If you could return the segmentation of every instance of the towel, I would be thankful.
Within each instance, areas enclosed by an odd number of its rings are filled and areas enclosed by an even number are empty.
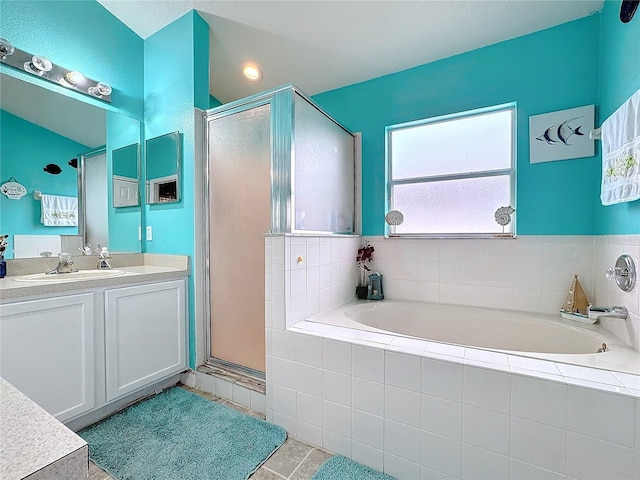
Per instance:
[[[78,226],[78,202],[76,197],[71,197],[51,195],[42,194],[41,199],[41,222],[46,226]]]
[[[611,205],[640,199],[640,90],[638,90],[602,124],[601,130],[602,150],[602,175],[601,200],[603,205]]]

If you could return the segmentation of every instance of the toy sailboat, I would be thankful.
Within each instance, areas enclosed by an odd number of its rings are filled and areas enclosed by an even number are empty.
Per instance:
[[[563,318],[586,323],[593,323],[597,320],[589,318],[588,311],[590,304],[584,291],[578,279],[578,275],[575,275],[570,287],[568,294],[560,310],[561,315]]]

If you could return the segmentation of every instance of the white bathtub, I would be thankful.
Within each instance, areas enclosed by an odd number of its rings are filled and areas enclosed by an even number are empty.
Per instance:
[[[361,304],[349,307],[343,312],[347,317],[360,324],[391,332],[432,341],[465,346],[506,351],[563,354],[594,354],[608,340],[604,336],[580,327],[566,324],[539,316],[525,313],[450,305],[403,302],[381,302]]]
[[[606,335],[598,325],[580,324],[565,320],[559,316],[464,306],[390,300],[380,302],[368,301],[353,302],[306,320],[305,325],[310,322],[342,327],[342,334],[350,330],[362,333],[347,336],[389,344],[407,343],[403,338],[419,339],[427,343],[425,350],[435,352],[460,352],[451,354],[464,356],[476,349],[518,356],[532,357],[561,363],[579,365],[614,371],[640,374],[640,353],[622,345],[619,340]],[[603,343],[607,345],[606,353],[596,353]],[[319,331],[323,334],[323,328],[319,326]]]

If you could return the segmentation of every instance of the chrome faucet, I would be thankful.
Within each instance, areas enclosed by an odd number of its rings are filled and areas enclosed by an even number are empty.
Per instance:
[[[628,309],[623,306],[610,306],[612,307],[593,306],[589,305],[588,310],[588,314],[589,318],[596,318],[598,321],[602,318],[607,318],[627,320],[628,316]]]
[[[59,261],[57,266],[52,270],[45,273],[48,275],[60,274],[77,272],[77,269],[72,269],[73,263],[74,263],[70,254],[66,253],[59,253]]]

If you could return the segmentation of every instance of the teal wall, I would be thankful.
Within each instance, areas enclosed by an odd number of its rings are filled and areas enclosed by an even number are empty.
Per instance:
[[[5,259],[13,258],[13,233],[18,232],[45,235],[77,235],[77,227],[54,227],[44,226],[40,220],[41,207],[39,201],[34,200],[33,191],[38,190],[47,194],[77,197],[77,179],[76,170],[68,165],[69,160],[90,149],[86,146],[24,120],[0,109],[0,123],[2,127],[2,135],[12,139],[12,142],[0,141],[0,185],[13,177],[27,189],[27,195],[17,200],[10,199],[4,195],[0,195],[0,209],[1,215],[0,234],[10,234],[10,243],[5,253]],[[55,176],[44,171],[43,167],[50,163],[57,164],[63,171]],[[37,168],[33,168],[33,158],[38,157]]]
[[[145,244],[145,252],[171,254],[194,255],[194,219],[195,151],[195,126],[194,107],[207,110],[209,103],[208,81],[209,29],[208,25],[195,11],[191,11],[145,40],[144,45],[145,89],[145,138],[149,139],[178,130],[183,138],[180,201],[176,203],[147,205],[145,209],[145,224],[153,228],[153,240]],[[189,287],[190,309],[190,365],[195,368],[195,332],[193,292],[193,277],[190,277]]]
[[[47,56],[51,61],[67,68],[81,71],[87,77],[108,82],[113,87],[112,100],[113,108],[139,119],[143,117],[143,40],[133,32],[97,2],[92,0],[59,0],[55,1],[39,0],[26,0],[14,1],[0,0],[0,36],[9,40],[18,48],[35,54],[39,53]],[[64,93],[87,102],[105,106],[105,103],[66,89],[58,88],[31,75],[23,74],[20,78]],[[4,65],[0,71],[9,72]]]
[[[593,234],[595,229],[594,210],[599,179],[600,157],[595,157],[529,165],[528,121],[530,116],[585,105],[598,104],[599,15],[594,15],[553,28],[361,83],[316,95],[312,98],[331,115],[354,132],[362,132],[362,179],[363,235],[383,235],[385,209],[384,126],[509,102],[517,102],[517,229],[519,234]]]
[[[210,94],[210,99],[208,108],[214,108],[222,105],[222,102],[221,102],[215,97],[211,95]]]
[[[629,23],[624,24],[619,20],[620,0],[610,1],[605,2],[601,17],[600,75],[599,84],[599,125],[633,94],[636,90],[640,89],[640,11]],[[640,234],[640,200],[603,207],[598,201],[596,208],[596,234]],[[601,180],[601,171],[597,180]],[[599,199],[599,189],[596,194]]]

